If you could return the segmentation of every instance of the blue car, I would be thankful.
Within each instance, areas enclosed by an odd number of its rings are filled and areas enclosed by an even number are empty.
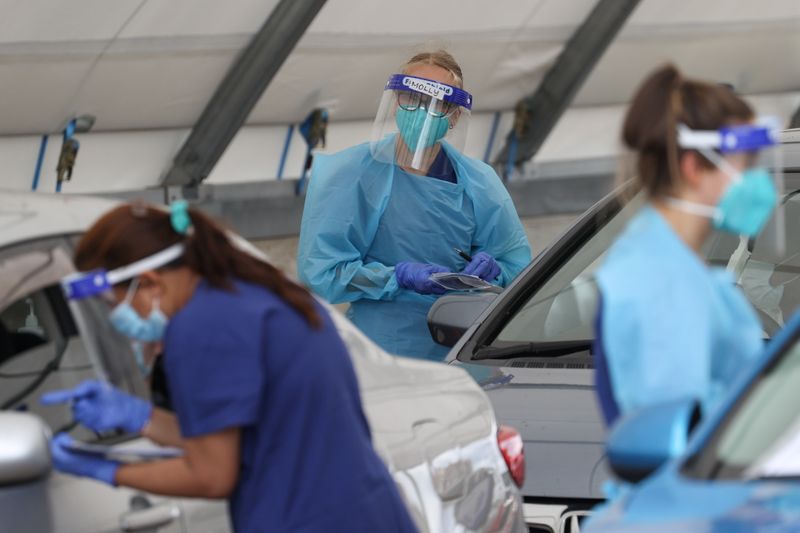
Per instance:
[[[735,533],[748,531],[800,532],[800,312],[786,326],[769,344],[760,362],[735,387],[721,409],[701,422],[698,403],[690,398],[643,409],[621,420],[610,434],[607,449],[608,461],[615,474],[630,485],[620,487],[618,496],[596,512],[583,531],[591,533],[610,532],[653,532],[698,531]]]

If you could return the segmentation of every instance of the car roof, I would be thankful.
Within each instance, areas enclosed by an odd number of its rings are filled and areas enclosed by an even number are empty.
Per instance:
[[[0,189],[0,249],[12,244],[51,236],[79,233],[85,231],[100,215],[120,203],[115,200],[91,197],[47,193],[11,191]]]

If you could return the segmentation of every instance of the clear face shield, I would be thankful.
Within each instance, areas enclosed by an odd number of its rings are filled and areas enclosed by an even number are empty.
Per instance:
[[[388,79],[375,121],[371,141],[371,153],[377,161],[426,172],[439,154],[443,142],[458,151],[463,151],[472,105],[472,98],[469,93],[457,87],[432,80],[403,74],[394,74]]]
[[[125,266],[112,270],[99,269],[87,272],[78,272],[62,278],[61,285],[69,305],[77,319],[84,316],[85,303],[94,300],[99,300],[106,304],[102,307],[109,310],[111,323],[115,330],[131,340],[131,346],[140,370],[144,376],[150,371],[144,359],[144,344],[160,341],[160,334],[166,326],[166,318],[160,310],[154,309],[148,318],[140,318],[130,305],[130,301],[138,285],[136,281],[141,274],[166,266],[181,257],[184,252],[184,244],[178,243],[152,255]],[[133,279],[124,302],[117,304],[111,289],[116,285]],[[102,350],[98,345],[87,346],[93,361],[101,361],[100,354]],[[88,324],[78,324],[81,331],[89,332]],[[97,368],[103,368],[99,363]]]
[[[786,229],[785,231],[783,165],[778,123],[770,119],[760,119],[757,123],[732,126],[713,131],[705,130],[693,130],[683,125],[678,125],[678,143],[681,148],[696,150],[728,176],[730,180],[717,206],[704,206],[670,198],[671,203],[688,211],[711,218],[716,228],[753,239],[757,237],[760,247],[766,254],[778,260],[785,254]]]

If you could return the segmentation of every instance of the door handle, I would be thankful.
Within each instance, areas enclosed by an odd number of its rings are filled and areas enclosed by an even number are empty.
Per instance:
[[[165,526],[180,518],[181,514],[180,508],[175,503],[165,503],[146,508],[134,510],[127,512],[120,517],[120,529],[123,531],[140,531],[149,529],[153,529]]]

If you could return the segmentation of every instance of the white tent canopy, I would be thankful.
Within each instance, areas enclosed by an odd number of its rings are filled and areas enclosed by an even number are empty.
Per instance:
[[[266,19],[277,2],[273,0],[74,0],[65,3],[46,0],[0,0],[0,157],[6,164],[0,187],[29,189],[42,134],[59,133],[70,118],[86,113],[98,117],[93,132],[82,136],[74,181],[65,186],[65,192],[130,189],[157,184],[184,138],[239,52]],[[499,133],[501,141],[511,123],[508,114],[518,99],[534,91],[566,42],[594,5],[596,0],[503,0],[493,3],[477,0],[419,1],[329,0],[255,107],[248,121],[211,177],[212,181],[249,181],[275,178],[288,124],[299,122],[317,105],[330,109],[329,151],[365,140],[387,76],[418,50],[445,47],[463,64],[466,86],[475,96],[475,115],[467,152],[482,158],[487,143],[493,111],[506,111]],[[703,0],[642,0],[537,157],[539,161],[613,156],[622,107],[645,74],[664,61],[673,61],[690,75],[732,83],[738,91],[753,98],[760,111],[779,114],[785,120],[800,103],[800,3],[795,0]],[[46,154],[41,188],[51,190],[59,143],[54,136]],[[299,138],[292,141],[286,174],[297,175],[305,152]]]

